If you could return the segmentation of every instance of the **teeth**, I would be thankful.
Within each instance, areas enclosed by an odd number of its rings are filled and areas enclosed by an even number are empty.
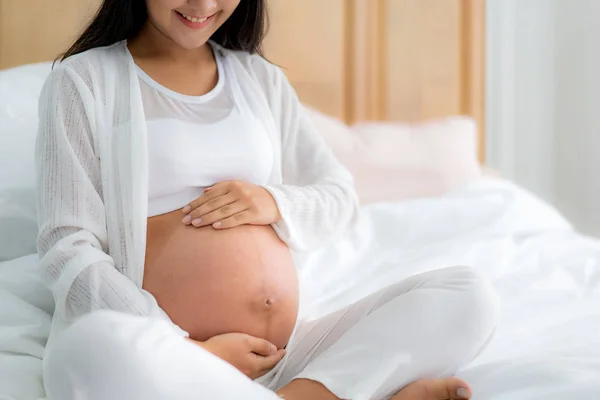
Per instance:
[[[193,23],[201,23],[205,22],[208,18],[209,17],[203,18],[198,18],[189,16],[182,14],[181,15],[189,21]]]

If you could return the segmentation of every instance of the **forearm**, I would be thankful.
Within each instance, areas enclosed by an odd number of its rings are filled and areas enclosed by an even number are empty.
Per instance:
[[[109,255],[103,252],[94,236],[85,231],[76,231],[62,238],[55,243],[49,239],[46,232],[42,229],[40,241],[50,248],[40,248],[41,259],[40,266],[44,273],[45,280],[55,299],[55,317],[67,322],[72,322],[83,315],[100,310],[112,310],[134,315],[148,316],[166,320],[172,324],[169,318],[159,306],[153,296],[139,287],[132,281],[115,268],[114,261]],[[182,335],[187,334],[174,325],[175,329]]]
[[[299,251],[304,251],[313,249],[335,240],[351,229],[358,220],[358,202],[352,185],[338,184],[315,184],[306,186],[276,185],[265,187],[275,199],[282,218],[272,225],[280,237],[284,241],[293,249]]]

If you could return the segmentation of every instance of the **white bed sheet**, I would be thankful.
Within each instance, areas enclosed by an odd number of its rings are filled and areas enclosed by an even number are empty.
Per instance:
[[[37,270],[38,255],[30,255],[11,261],[0,263],[0,400],[32,400],[44,397],[44,392],[41,378],[42,358],[50,327],[53,304],[52,296],[45,286]]]
[[[319,273],[321,283],[315,287],[317,280],[311,280],[311,290],[305,294],[306,303],[316,299],[318,311],[338,306],[409,275],[445,266],[470,265],[491,280],[501,301],[502,314],[498,332],[488,349],[474,362],[460,374],[472,384],[476,395],[474,399],[498,400],[561,399],[600,399],[600,241],[579,235],[555,210],[510,182],[484,179],[455,191],[442,198],[421,200],[400,204],[379,204],[366,207],[361,226],[334,249],[326,249],[309,257],[302,273],[305,280]],[[349,277],[341,281],[336,278],[342,274]]]
[[[492,280],[503,308],[499,329],[489,348],[474,362],[460,374],[473,385],[476,400],[583,399],[600,399],[600,241],[581,236],[552,208],[511,183],[495,180],[480,180],[440,198],[424,199],[401,203],[371,205],[363,208],[363,217],[358,228],[333,246],[300,258],[300,273],[303,290],[302,312],[316,315],[368,294],[389,283],[417,273],[452,265],[470,265]],[[0,399],[32,400],[37,398],[41,385],[40,345],[48,326],[49,316],[37,311],[30,315],[27,307],[20,303],[19,316],[11,316],[7,307],[7,272],[15,279],[15,271],[34,271],[35,256],[0,264],[0,373]],[[31,331],[31,341],[16,339],[13,331],[4,328],[6,317],[22,321]],[[18,355],[8,348],[10,343],[18,343],[18,351],[29,355]],[[38,301],[52,301],[47,297],[37,298],[37,308],[48,308]],[[30,286],[39,291],[39,282]]]

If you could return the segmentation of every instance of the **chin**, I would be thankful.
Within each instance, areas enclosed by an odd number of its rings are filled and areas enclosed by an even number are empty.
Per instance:
[[[210,38],[204,38],[202,39],[195,40],[185,39],[174,39],[174,42],[182,48],[189,51],[196,50],[200,48],[206,44]]]

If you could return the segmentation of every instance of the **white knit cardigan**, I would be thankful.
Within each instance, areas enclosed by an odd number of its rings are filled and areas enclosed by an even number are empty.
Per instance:
[[[38,190],[39,250],[42,268],[56,304],[52,333],[60,331],[81,315],[100,309],[111,309],[138,315],[158,316],[172,323],[150,293],[142,289],[146,240],[148,192],[148,168],[146,124],[139,84],[134,63],[126,51],[126,42],[120,42],[112,46],[96,49],[71,57],[56,66],[45,84],[40,100],[40,123],[36,148]],[[294,91],[281,71],[260,57],[217,47],[224,59],[231,64],[247,102],[268,132],[274,148],[273,166],[267,189],[275,199],[284,219],[273,226],[280,238],[294,251],[306,251],[320,246],[342,234],[357,220],[358,206],[351,175],[339,164],[306,115]]]

